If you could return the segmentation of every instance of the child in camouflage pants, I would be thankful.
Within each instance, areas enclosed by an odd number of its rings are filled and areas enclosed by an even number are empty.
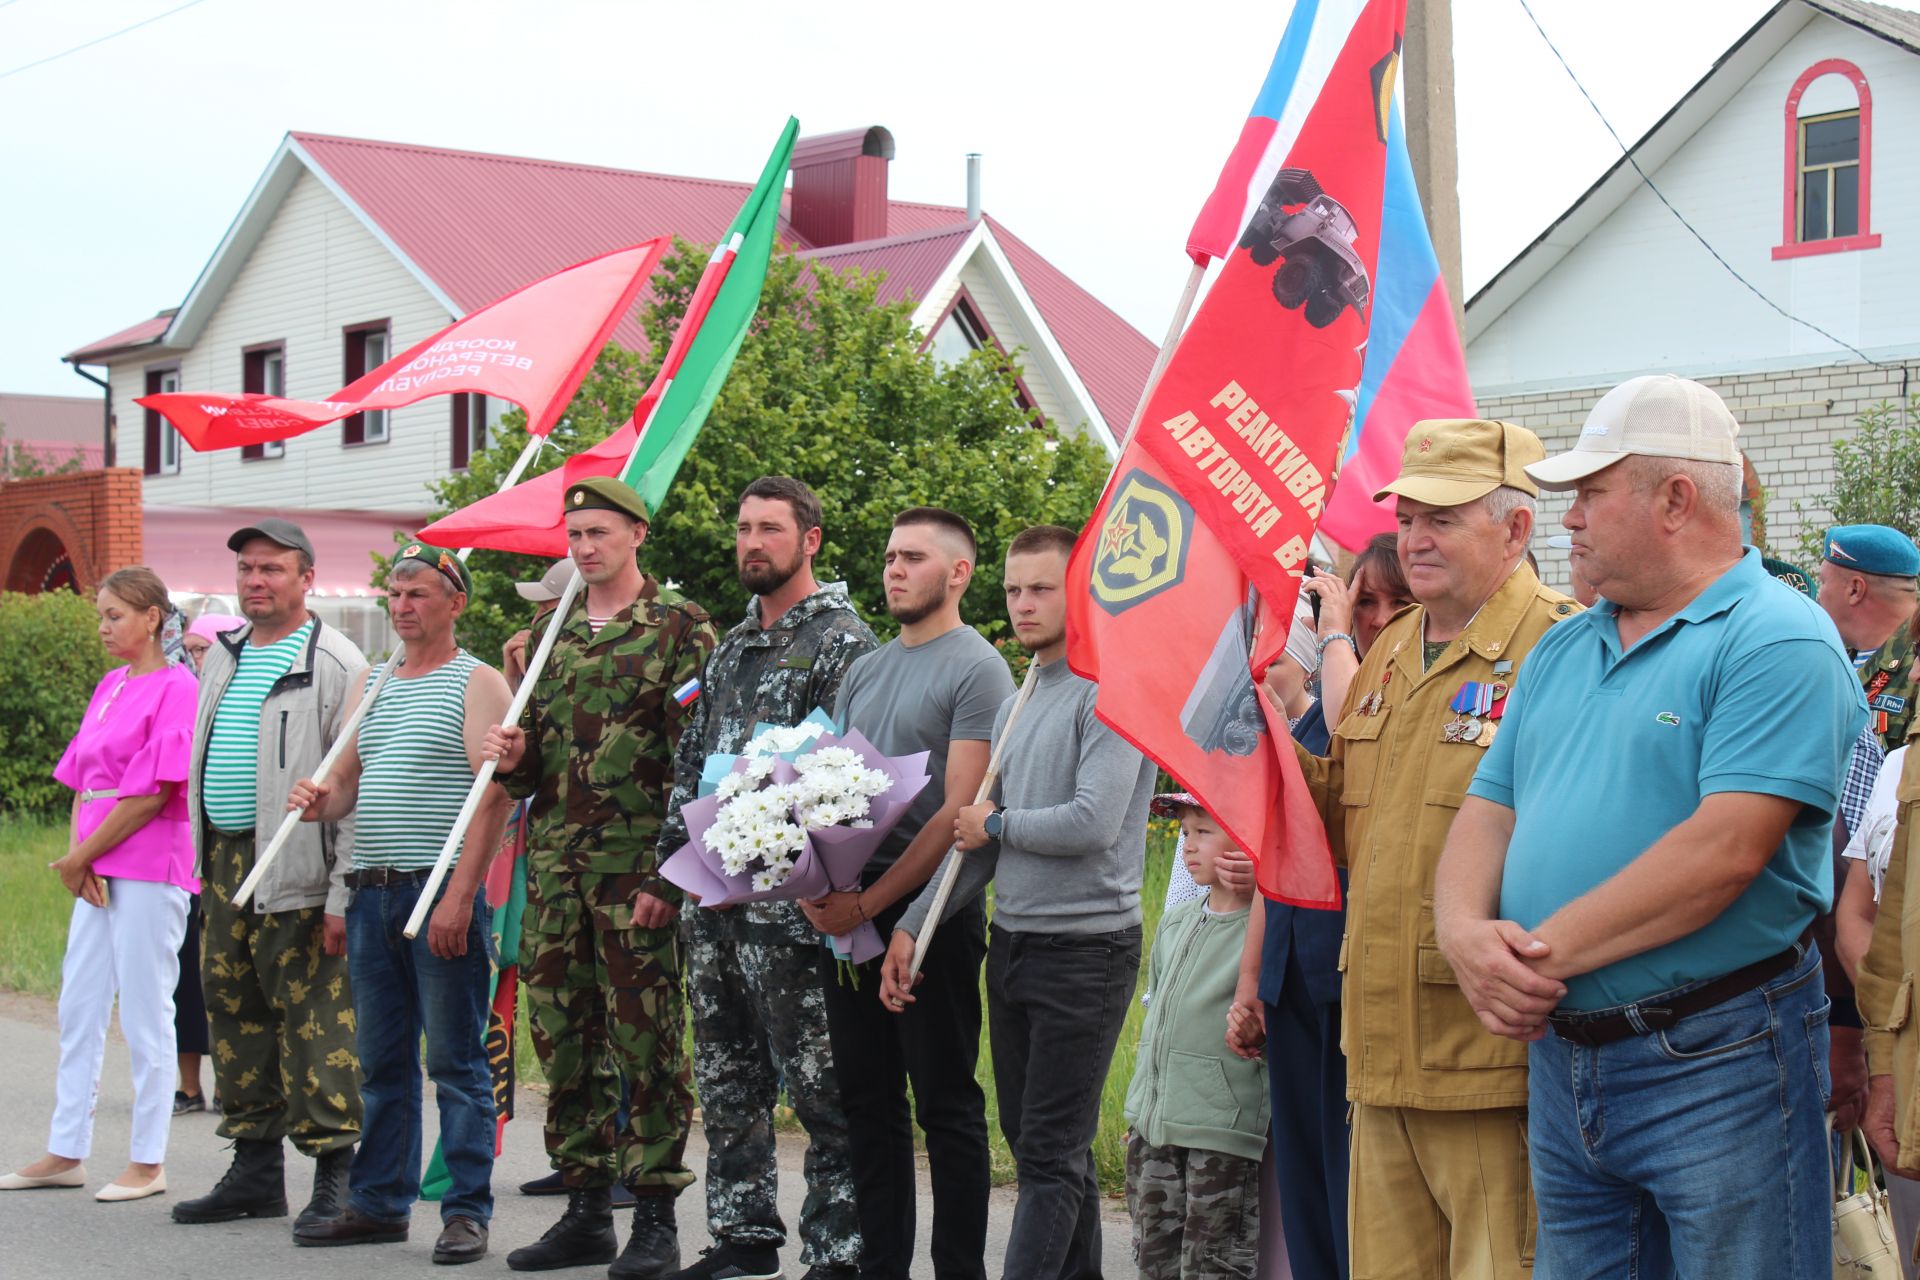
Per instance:
[[[1222,1038],[1237,981],[1251,901],[1220,884],[1214,868],[1218,856],[1232,847],[1222,827],[1185,792],[1154,798],[1154,814],[1180,818],[1185,839],[1183,853],[1195,882],[1210,889],[1207,898],[1178,905],[1163,917],[1150,953],[1145,1019],[1124,1114],[1129,1122],[1125,1187],[1141,1280],[1219,1280],[1254,1276],[1257,1263],[1261,1166],[1267,1138],[1268,1090],[1264,1061],[1240,1059],[1228,1051]]]

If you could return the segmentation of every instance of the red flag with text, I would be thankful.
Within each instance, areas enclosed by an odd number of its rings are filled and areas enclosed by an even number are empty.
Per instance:
[[[1075,671],[1099,683],[1098,714],[1196,796],[1255,859],[1260,887],[1269,897],[1306,906],[1337,907],[1341,896],[1322,826],[1294,754],[1287,724],[1258,686],[1259,679],[1283,646],[1309,544],[1328,500],[1333,470],[1361,380],[1381,216],[1388,130],[1406,0],[1369,0],[1289,150],[1148,400],[1069,567],[1068,661]]]
[[[365,374],[323,401],[303,401],[252,393],[157,393],[135,401],[165,417],[194,449],[204,451],[283,440],[360,412],[398,408],[433,396],[477,392],[509,401],[526,409],[530,434],[548,434],[619,322],[632,305],[670,242],[663,237],[581,262],[532,283],[463,318]]]

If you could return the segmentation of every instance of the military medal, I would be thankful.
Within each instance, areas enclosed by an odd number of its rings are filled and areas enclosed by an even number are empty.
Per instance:
[[[1358,713],[1369,717],[1377,715],[1384,709],[1384,691],[1391,679],[1392,668],[1388,667],[1381,681],[1381,686],[1368,694],[1356,708]]]
[[[1507,686],[1498,683],[1479,681],[1465,681],[1448,704],[1457,716],[1443,728],[1442,742],[1475,743],[1480,741],[1483,731],[1491,722],[1490,716],[1496,701],[1504,698]]]
[[[1498,727],[1498,721],[1489,718],[1483,725],[1478,736],[1475,740],[1475,744],[1482,748],[1487,748],[1492,744]]]

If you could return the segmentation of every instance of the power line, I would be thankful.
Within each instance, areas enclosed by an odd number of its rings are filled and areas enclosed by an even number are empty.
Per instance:
[[[1642,167],[1542,26],[1527,0],[1517,0],[1541,37],[1640,178],[1642,182],[1680,223],[1732,277],[1780,316],[1823,337],[1875,367],[1892,368],[1893,364],[1874,360],[1856,347],[1817,325],[1785,310],[1744,277],[1665,196]]]
[[[4,71],[0,71],[1,80],[96,46],[162,20],[199,4],[203,0],[188,0],[185,3],[156,15],[62,51]],[[0,7],[15,2],[15,0],[0,0]]]

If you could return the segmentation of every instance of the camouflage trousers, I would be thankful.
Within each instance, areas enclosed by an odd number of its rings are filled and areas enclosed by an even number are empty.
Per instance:
[[[1126,1160],[1126,1199],[1133,1226],[1132,1247],[1141,1280],[1221,1280],[1250,1278],[1255,1275],[1260,1229],[1261,1161],[1193,1148],[1152,1146],[1136,1133],[1129,1133]]]
[[[549,1157],[571,1187],[609,1186],[617,1181],[638,1191],[676,1193],[694,1180],[683,1159],[693,1107],[683,1044],[685,1026],[674,928],[642,929],[631,925],[631,902],[646,877],[626,872],[608,873],[536,867],[531,873],[521,948],[521,980],[527,996],[531,1034],[550,1089],[544,1139]],[[626,1126],[615,1132],[623,1076],[631,1088]]]
[[[355,1018],[346,958],[323,953],[323,908],[260,913],[230,904],[255,859],[255,835],[207,829],[203,892],[202,985],[209,1016],[214,1078],[223,1114],[217,1133],[228,1139],[276,1140],[285,1135],[309,1157],[353,1145],[360,1137],[363,1111],[359,1089]]]
[[[803,1169],[807,1185],[799,1223],[802,1265],[858,1266],[861,1244],[847,1130],[827,1028],[823,983],[832,980],[826,948],[818,944],[796,945],[782,926],[748,920],[746,909],[712,910],[689,906],[682,917],[688,960],[688,997],[693,1017],[695,1068],[709,1148],[706,1185],[709,1228],[714,1240],[782,1245],[787,1234],[776,1205],[776,1150],[772,1115],[782,1084],[810,1139]],[[791,902],[771,906],[800,914]]]

